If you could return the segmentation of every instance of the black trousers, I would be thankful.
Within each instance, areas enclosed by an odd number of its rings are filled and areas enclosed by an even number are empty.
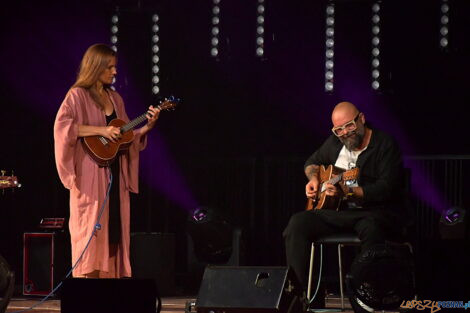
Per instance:
[[[370,210],[356,210],[335,211],[333,210],[320,210],[304,211],[294,214],[291,218],[283,234],[285,242],[287,261],[287,265],[293,269],[304,290],[307,290],[308,278],[308,267],[310,256],[310,250],[312,241],[322,236],[348,232],[355,232],[361,241],[361,249],[366,249],[371,246],[377,244],[382,244],[396,236],[396,234],[400,232],[401,228],[398,217],[389,210],[376,209]]]

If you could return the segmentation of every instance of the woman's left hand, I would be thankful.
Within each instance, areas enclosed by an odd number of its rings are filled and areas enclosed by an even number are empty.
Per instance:
[[[157,107],[149,106],[149,109],[147,113],[147,126],[150,130],[151,129],[155,126],[156,121],[158,118],[161,110]]]

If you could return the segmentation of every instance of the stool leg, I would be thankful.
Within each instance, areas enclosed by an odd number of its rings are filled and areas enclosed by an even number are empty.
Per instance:
[[[314,252],[315,246],[313,242],[312,243],[311,248],[311,252],[309,270],[308,284],[307,291],[307,299],[310,300],[311,300],[311,292],[312,284],[313,272],[314,256]]]
[[[338,257],[339,271],[340,287],[341,305],[342,310],[344,310],[344,295],[343,280],[342,265],[342,261],[341,252],[342,244],[338,244]]]
[[[415,293],[414,298],[414,300],[418,300],[418,297],[416,293],[416,277],[415,272],[414,255],[413,246],[408,242],[403,243],[408,247],[410,253],[412,258],[411,263],[412,261],[412,280],[413,288]]]

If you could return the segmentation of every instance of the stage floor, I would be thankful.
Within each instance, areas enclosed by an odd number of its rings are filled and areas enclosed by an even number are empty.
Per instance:
[[[185,313],[185,306],[187,301],[195,301],[196,297],[194,296],[189,296],[185,297],[166,297],[162,298],[162,308],[161,313]],[[34,305],[37,305],[41,300],[41,298],[21,298],[17,297],[12,299],[9,304],[8,308],[6,312],[9,313],[27,309]],[[29,312],[40,313],[55,313],[60,312],[60,300],[52,299],[53,300],[48,300],[34,308]],[[331,295],[326,298],[326,307],[330,309],[336,308],[340,308],[340,298],[335,295]],[[348,299],[345,299],[345,310],[341,313],[354,313],[351,308]],[[389,313],[398,313],[398,311],[385,311]],[[339,309],[334,311],[340,312],[342,310]]]
[[[167,297],[162,299],[162,308],[161,313],[168,313],[185,312],[185,305],[187,301],[195,300],[195,297]],[[27,309],[34,305],[37,305],[41,300],[41,298],[13,298],[10,302],[6,312],[9,313],[13,312]],[[56,313],[60,312],[60,300],[52,299],[53,300],[48,300],[34,308],[28,312],[41,313]]]

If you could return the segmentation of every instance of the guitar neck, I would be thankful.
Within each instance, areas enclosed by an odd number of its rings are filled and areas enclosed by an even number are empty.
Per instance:
[[[330,184],[334,185],[342,179],[343,175],[343,173],[341,173],[336,176],[329,179],[330,180],[324,181],[321,185],[321,192],[324,192],[326,189],[326,184]]]
[[[325,182],[325,183],[329,183],[333,185],[340,181],[342,179],[343,173],[341,173],[336,176],[332,178]]]
[[[124,133],[135,128],[138,125],[143,122],[147,120],[147,112],[143,114],[134,119],[125,125],[121,127],[121,133]]]
[[[121,133],[124,133],[130,130],[131,130],[141,123],[147,120],[147,116],[148,112],[145,113],[137,117],[125,125],[121,127]],[[163,102],[155,107],[161,110],[159,111],[174,109],[174,108],[180,101],[180,99],[175,99],[173,96],[168,99],[165,99]]]

